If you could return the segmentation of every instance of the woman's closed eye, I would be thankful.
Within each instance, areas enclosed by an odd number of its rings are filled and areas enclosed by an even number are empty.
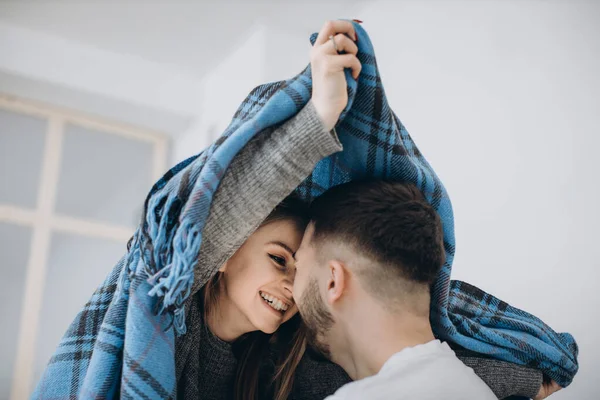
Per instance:
[[[282,257],[275,255],[269,254],[269,257],[276,263],[283,268],[285,268],[287,267],[286,260],[284,257]]]

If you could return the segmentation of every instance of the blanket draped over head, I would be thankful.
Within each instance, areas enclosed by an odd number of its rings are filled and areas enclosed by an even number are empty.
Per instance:
[[[170,398],[176,391],[174,353],[175,336],[185,334],[185,301],[190,295],[204,227],[215,191],[233,158],[255,135],[292,117],[310,100],[312,87],[311,70],[309,65],[304,71],[289,80],[265,84],[254,89],[240,106],[228,128],[217,141],[201,153],[182,162],[167,172],[152,188],[146,199],[144,216],[131,241],[127,252],[77,316],[64,336],[36,388],[33,397],[42,399],[131,397],[136,398]],[[359,58],[363,68],[357,81],[346,71],[349,100],[335,128],[345,149],[322,160],[296,191],[304,199],[311,200],[329,188],[350,181],[372,177],[414,183],[440,215],[443,225],[446,261],[432,289],[431,322],[436,337],[495,358],[537,368],[564,387],[569,385],[578,369],[577,358],[578,348],[572,336],[565,333],[556,333],[539,319],[504,302],[467,283],[450,280],[455,248],[453,212],[450,199],[443,185],[387,102],[377,67],[372,43],[363,28],[355,24],[358,37]]]

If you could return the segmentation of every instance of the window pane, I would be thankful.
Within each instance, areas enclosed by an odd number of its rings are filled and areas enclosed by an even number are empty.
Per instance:
[[[0,399],[9,399],[15,361],[18,335],[26,276],[26,269],[30,251],[30,245],[32,230],[28,227],[0,223],[0,267],[2,287],[0,291],[0,316],[3,322],[0,332],[0,378]]]
[[[56,207],[57,212],[65,215],[99,220],[122,225],[137,226],[145,198],[152,185],[152,167],[153,147],[151,143],[126,138],[113,134],[96,131],[69,124],[66,128]]]
[[[118,261],[126,253],[126,243],[56,232],[52,235],[46,275],[46,283],[44,291],[37,338],[34,371],[35,382],[37,383],[63,335],[76,315],[89,299],[94,291],[104,280]]]
[[[45,138],[47,127],[47,121],[43,119],[0,109],[0,203],[9,203],[28,208],[35,208],[37,201],[37,194],[39,185]]]

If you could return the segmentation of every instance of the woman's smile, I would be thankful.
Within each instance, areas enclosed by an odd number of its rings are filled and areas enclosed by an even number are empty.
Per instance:
[[[259,291],[259,295],[261,298],[261,303],[262,303],[278,316],[280,317],[284,316],[287,311],[291,306],[288,302],[276,296],[274,296],[268,293],[263,291]]]

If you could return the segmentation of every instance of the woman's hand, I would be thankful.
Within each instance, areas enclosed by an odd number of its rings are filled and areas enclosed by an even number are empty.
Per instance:
[[[352,22],[338,20],[326,22],[320,32],[310,53],[313,86],[312,91],[312,102],[326,129],[331,130],[336,124],[341,113],[348,103],[347,84],[344,72],[344,68],[351,68],[353,78],[357,80],[362,67],[357,57],[358,48],[355,43],[357,38]],[[329,36],[334,36],[336,49]],[[337,54],[343,50],[346,54]]]
[[[546,398],[556,392],[562,389],[556,382],[552,381],[547,381],[545,379],[540,390],[534,400],[541,400]]]

